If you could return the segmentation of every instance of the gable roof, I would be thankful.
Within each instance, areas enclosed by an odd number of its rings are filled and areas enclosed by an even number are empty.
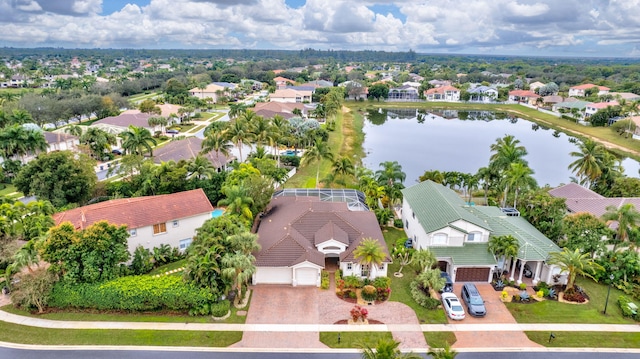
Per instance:
[[[463,266],[467,265],[472,266],[479,266],[483,265],[492,266],[498,265],[496,259],[492,253],[488,249],[488,243],[467,243],[463,246],[449,247],[441,246],[443,247],[429,247],[429,250],[438,258],[451,258],[453,266]]]
[[[53,144],[58,143],[65,142],[69,140],[78,140],[78,137],[66,133],[58,132],[51,132],[45,131],[43,132],[42,132],[47,143],[48,144]]]
[[[213,207],[202,189],[193,190],[163,195],[116,199],[85,206],[54,214],[53,218],[56,225],[68,221],[77,229],[85,228],[98,221],[105,220],[114,225],[125,225],[130,229],[143,227],[212,212]]]
[[[428,89],[425,93],[426,95],[433,94],[443,94],[448,91],[453,92],[459,92],[461,91],[457,88],[449,85],[445,85],[443,86],[437,87],[430,89]]]
[[[259,243],[262,249],[256,256],[256,266],[287,267],[308,261],[324,268],[325,255],[316,249],[316,244],[332,239],[347,244],[347,250],[340,254],[340,261],[355,262],[353,251],[364,238],[372,238],[378,240],[383,246],[387,259],[387,263],[391,261],[383,236],[374,213],[369,211],[351,211],[345,202],[325,202],[316,197],[299,197],[281,196],[272,199],[260,221],[257,232]]]
[[[552,189],[548,192],[551,196],[555,197],[570,198],[605,198],[605,197],[591,190],[576,183],[572,182]]]
[[[104,118],[95,122],[91,125],[99,125],[104,124],[126,128],[131,125],[138,127],[147,128],[151,128],[148,123],[148,119],[153,115],[146,113],[139,113],[124,112],[117,116],[113,116]]]
[[[408,203],[426,233],[430,233],[436,230],[449,226],[454,222],[461,219],[485,229],[491,231],[491,227],[485,222],[481,220],[464,209],[466,203],[453,191],[440,184],[427,180],[402,190],[404,200]]]
[[[569,211],[573,213],[584,212],[590,213],[599,218],[607,212],[607,207],[612,206],[619,208],[626,204],[633,204],[636,208],[640,208],[640,197],[617,197],[607,198],[589,189],[583,187],[575,183],[570,183],[550,190],[548,194],[558,198],[565,198],[565,202]]]
[[[600,91],[601,90],[606,90],[604,91],[610,90],[610,88],[602,86],[595,85],[590,83],[586,83],[588,84],[583,84],[575,86],[570,87],[570,89],[582,90],[586,90],[594,87],[598,87]]]
[[[513,91],[509,91],[508,95],[511,96],[523,97],[532,98],[539,98],[540,96],[531,91],[527,90],[511,90]]]
[[[170,142],[162,147],[155,150],[154,153],[154,162],[157,163],[172,161],[178,162],[181,160],[189,160],[194,158],[201,152],[203,139],[195,137],[187,137],[187,138]],[[203,155],[206,158],[217,168],[223,167],[235,158],[232,156],[228,157],[221,153],[213,151]]]

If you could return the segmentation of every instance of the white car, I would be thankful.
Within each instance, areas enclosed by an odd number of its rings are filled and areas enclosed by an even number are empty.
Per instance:
[[[465,318],[465,312],[462,305],[460,301],[454,293],[443,292],[441,296],[442,303],[447,316],[453,320],[461,320]]]

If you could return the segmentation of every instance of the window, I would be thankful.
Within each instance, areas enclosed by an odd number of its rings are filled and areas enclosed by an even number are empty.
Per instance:
[[[367,265],[363,264],[362,266],[361,264],[361,276],[364,277],[368,277],[369,275],[369,265]]]
[[[346,267],[348,271],[349,270],[352,270],[352,263],[347,263]]]
[[[405,220],[405,228],[408,229],[409,227],[409,225],[408,220]]]
[[[192,238],[186,238],[188,239],[184,239],[180,240],[179,245],[179,249],[182,251],[186,250],[188,248],[192,241]]]
[[[434,234],[432,237],[432,245],[447,245],[447,235],[443,233],[437,233],[439,234]]]
[[[174,228],[179,226],[179,222],[178,220],[174,220],[172,223],[172,225]]]
[[[412,216],[415,220],[415,212],[412,212]]]
[[[137,235],[137,231],[136,229],[132,229],[128,232],[131,234],[129,235],[133,237]]]
[[[482,234],[479,232],[472,232],[468,234],[467,239],[468,242],[477,242],[482,241]]]
[[[161,223],[153,225],[153,233],[154,235],[159,234],[166,233],[166,223]]]

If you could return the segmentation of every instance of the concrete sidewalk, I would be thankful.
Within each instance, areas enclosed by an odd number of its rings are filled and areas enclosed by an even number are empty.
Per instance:
[[[405,325],[397,324],[374,324],[365,326],[333,324],[227,324],[140,322],[96,322],[74,321],[58,321],[22,316],[0,311],[0,321],[29,326],[45,328],[66,329],[120,329],[143,330],[178,330],[201,331],[227,331],[290,332],[344,332],[348,331],[359,332],[416,331],[417,326],[412,324]],[[429,324],[418,326],[422,332],[432,332],[447,331],[456,332],[515,331],[519,332],[526,331],[552,331],[556,332],[569,331],[608,332],[640,332],[640,325],[632,324],[628,325],[624,324]]]

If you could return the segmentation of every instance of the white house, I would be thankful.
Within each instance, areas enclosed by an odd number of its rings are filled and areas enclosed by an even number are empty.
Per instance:
[[[460,101],[460,90],[452,86],[446,85],[430,89],[424,92],[425,99],[428,101],[437,101],[452,102],[456,102]]]
[[[273,93],[269,95],[270,101],[288,103],[310,103],[312,100],[313,90],[302,90],[290,88],[285,88],[283,89],[278,89]]]
[[[498,261],[488,250],[489,239],[493,236],[511,235],[518,240],[520,247],[518,254],[507,266],[510,278],[521,283],[523,278],[523,271],[518,269],[528,264],[533,270],[533,283],[543,281],[551,283],[555,274],[559,274],[559,268],[544,264],[550,253],[561,249],[521,217],[508,214],[497,207],[487,206],[469,206],[453,190],[431,181],[425,181],[403,190],[403,202],[401,215],[407,236],[412,239],[416,249],[427,248],[436,255],[440,269],[449,273],[454,281],[460,282],[467,281],[487,282],[491,280],[494,272],[499,268]]]
[[[128,248],[131,254],[140,245],[150,250],[155,247],[165,244],[184,250],[189,246],[197,228],[201,227],[204,222],[212,217],[214,209],[202,189],[188,191],[162,195],[117,199],[85,206],[54,214],[53,219],[57,225],[68,221],[77,229],[83,229],[99,221],[104,220],[115,225],[126,225],[129,231]]]
[[[481,85],[468,90],[469,96],[469,101],[487,103],[496,101],[498,97],[498,90],[494,88],[487,86],[483,86]]]
[[[338,265],[344,276],[373,277],[386,276],[388,265],[391,261],[383,236],[374,213],[370,211],[361,201],[364,197],[362,193],[354,190],[312,189],[286,189],[275,193],[261,218],[257,228],[258,239],[261,249],[256,255],[256,272],[253,277],[253,284],[286,284],[294,286],[320,286],[322,269],[329,265]],[[376,239],[381,245],[387,258],[380,266],[375,265],[371,266],[362,265],[353,257],[353,252],[364,238]]]
[[[237,85],[231,83],[223,82],[216,82],[209,84],[204,88],[194,88],[189,90],[190,95],[198,98],[203,100],[209,98],[215,103],[218,102],[219,97],[227,95],[231,91],[235,89]]]
[[[598,91],[597,95],[599,96],[604,95],[609,93],[610,89],[610,88],[602,86],[595,85],[590,83],[586,84],[584,84],[571,87],[570,88],[568,93],[569,97],[577,96],[582,97],[586,95],[585,91],[592,88],[597,87]]]
[[[610,107],[618,106],[618,102],[617,101],[614,101],[610,102],[606,102],[590,103],[586,105],[585,110],[585,117],[589,117],[601,110]]]

